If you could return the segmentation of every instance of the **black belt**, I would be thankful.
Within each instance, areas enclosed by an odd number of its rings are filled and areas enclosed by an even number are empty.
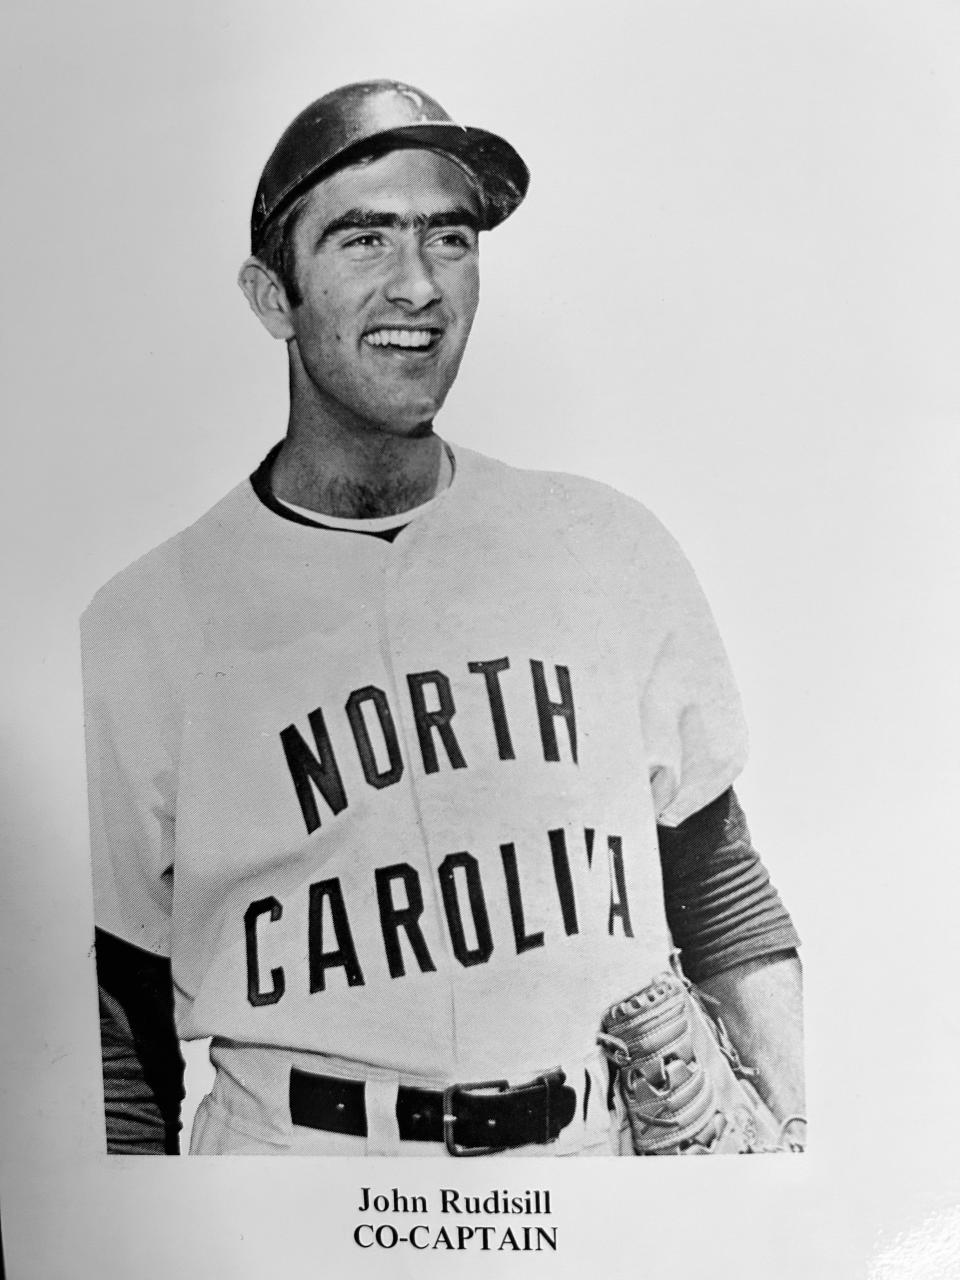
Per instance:
[[[565,1084],[565,1074],[558,1069],[512,1089],[505,1080],[452,1085],[442,1092],[399,1085],[396,1106],[400,1140],[444,1142],[451,1155],[479,1155],[531,1144],[544,1144],[555,1140],[575,1114],[576,1091]],[[358,1136],[368,1135],[364,1082],[319,1075],[291,1068],[289,1093],[291,1120],[294,1125]]]

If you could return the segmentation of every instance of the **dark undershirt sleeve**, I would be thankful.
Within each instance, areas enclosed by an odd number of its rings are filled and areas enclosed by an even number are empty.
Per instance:
[[[99,988],[101,1041],[108,1154],[178,1154],[184,1067],[173,1017],[173,989],[169,960],[147,952],[97,928],[96,951]]]
[[[695,983],[751,959],[795,949],[800,943],[792,921],[752,844],[743,812],[732,788],[675,828],[658,827],[667,920],[686,975]]]

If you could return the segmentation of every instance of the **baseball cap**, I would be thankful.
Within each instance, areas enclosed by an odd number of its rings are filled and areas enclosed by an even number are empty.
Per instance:
[[[339,87],[306,107],[283,132],[261,175],[251,214],[251,246],[256,254],[269,224],[306,190],[371,147],[423,147],[448,155],[472,177],[482,201],[482,229],[490,230],[510,215],[523,200],[529,184],[529,171],[511,144],[492,132],[455,123],[440,104],[417,88],[395,80],[371,80]]]

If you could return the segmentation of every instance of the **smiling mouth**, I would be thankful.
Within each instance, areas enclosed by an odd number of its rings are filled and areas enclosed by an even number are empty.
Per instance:
[[[364,342],[374,347],[384,349],[421,350],[429,350],[440,337],[440,330],[425,328],[412,329],[380,328],[364,334]]]

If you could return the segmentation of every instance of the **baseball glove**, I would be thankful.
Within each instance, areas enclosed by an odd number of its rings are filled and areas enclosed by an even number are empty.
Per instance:
[[[673,1155],[777,1152],[803,1149],[790,1133],[803,1119],[793,1115],[780,1125],[750,1082],[756,1073],[741,1062],[721,1020],[710,1016],[702,1002],[707,998],[675,973],[664,972],[636,994],[613,1005],[604,1015],[598,1040],[616,1070],[617,1085],[629,1120],[636,1155]]]

